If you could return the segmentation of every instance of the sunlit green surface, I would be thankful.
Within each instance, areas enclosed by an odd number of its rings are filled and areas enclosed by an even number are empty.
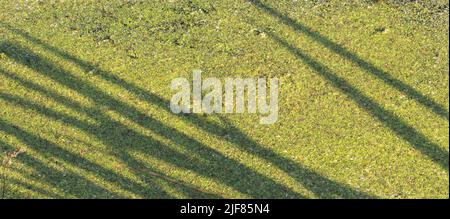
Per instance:
[[[448,1],[426,1],[432,3],[400,3],[396,1],[251,1],[237,0],[215,1],[118,1],[27,1],[3,0],[0,8],[0,150],[3,161],[1,188],[2,198],[449,198],[449,192],[449,124]],[[191,115],[181,116],[170,113],[169,101],[174,92],[169,89],[172,79],[179,77],[191,78],[193,69],[202,69],[204,77],[278,77],[281,81],[279,122],[270,126],[259,125],[259,116],[255,114]],[[7,156],[20,148],[26,151],[11,159]]]

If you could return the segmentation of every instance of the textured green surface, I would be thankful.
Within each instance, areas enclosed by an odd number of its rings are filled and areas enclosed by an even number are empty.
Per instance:
[[[449,198],[449,124],[448,1],[426,1],[422,3],[407,1],[258,1],[231,0],[219,1],[182,0],[134,1],[29,1],[3,0],[0,9],[0,152],[3,160],[1,190],[2,198]],[[202,69],[204,77],[278,77],[281,81],[279,122],[270,126],[258,125],[259,115],[240,114],[228,115],[175,115],[170,112],[168,103],[173,93],[170,89],[171,80],[178,77],[190,77],[193,69]],[[13,156],[19,148],[26,151]]]

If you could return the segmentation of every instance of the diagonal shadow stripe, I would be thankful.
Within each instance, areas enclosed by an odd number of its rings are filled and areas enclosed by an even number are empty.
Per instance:
[[[249,0],[254,6],[282,22],[284,24],[289,26],[296,31],[302,33],[328,48],[328,49],[352,62],[369,73],[373,75],[385,83],[397,90],[426,107],[436,114],[449,121],[449,112],[444,106],[436,102],[429,97],[426,96],[411,86],[393,77],[388,73],[384,71],[372,64],[364,60],[360,57],[347,49],[308,27],[283,14],[279,11],[258,0]]]
[[[333,86],[341,91],[358,104],[358,106],[364,109],[380,121],[397,135],[408,142],[412,146],[433,161],[438,164],[443,168],[448,171],[449,167],[449,153],[438,145],[432,142],[425,136],[417,131],[412,127],[408,125],[400,118],[385,109],[358,90],[344,79],[338,76],[326,66],[318,62],[298,48],[292,45],[285,40],[274,34],[268,31],[268,35],[277,43],[282,46],[304,63],[310,67],[323,78],[332,83]]]
[[[88,191],[90,196],[102,197],[106,194],[111,193],[111,191],[107,190],[100,186],[71,171],[67,171],[63,172],[56,169],[45,164],[41,161],[29,155],[25,154],[18,158],[23,163],[33,168],[37,173],[41,174],[40,180],[42,180],[54,187],[64,191],[69,194],[79,198],[88,197],[84,195]],[[42,154],[50,156],[55,156],[71,163],[75,162],[79,165],[83,165],[84,169],[94,165],[83,158],[77,156],[40,137],[34,135],[11,123],[0,118],[0,130],[15,137],[28,146]],[[63,186],[60,181],[65,181],[70,182],[75,182],[84,185],[83,188],[84,192],[73,186]],[[101,175],[104,172],[100,167],[96,173]],[[108,176],[111,177],[115,175],[108,171]],[[118,193],[113,196],[119,197]]]

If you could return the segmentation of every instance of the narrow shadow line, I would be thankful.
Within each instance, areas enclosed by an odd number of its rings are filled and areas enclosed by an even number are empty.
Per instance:
[[[412,127],[408,125],[400,118],[383,108],[378,104],[362,93],[358,89],[354,87],[344,79],[339,77],[326,66],[318,62],[298,48],[297,48],[273,33],[269,32],[268,35],[277,43],[282,46],[304,63],[310,67],[323,78],[332,83],[333,86],[345,94],[373,116],[382,122],[396,134],[406,141],[412,146],[433,161],[438,164],[443,168],[448,171],[449,167],[449,153],[431,141],[425,136],[417,131]]]
[[[320,198],[376,198],[373,196],[352,188],[348,186],[331,180],[321,175],[286,158],[280,156],[256,143],[249,137],[236,128],[224,128],[213,123],[206,121],[202,118],[196,115],[177,115],[182,119],[201,128],[207,132],[230,142],[249,153],[256,155],[265,160],[274,164],[279,168],[284,171]],[[84,70],[89,71],[95,69],[94,73],[101,77],[107,81],[116,84],[133,93],[143,100],[153,104],[170,113],[168,101],[152,93],[150,93],[141,88],[97,67],[92,64],[67,53],[21,31],[17,30],[20,35],[45,49],[63,58],[76,64]],[[232,138],[225,138],[226,133],[231,133]],[[276,199],[283,196],[274,196]]]
[[[177,190],[178,192],[191,199],[222,199],[223,197],[213,193],[207,192],[188,184],[176,179],[169,176],[155,169],[150,169],[147,167],[145,168],[132,170],[137,173],[141,172],[141,173],[149,175],[167,182],[173,184],[173,189]]]
[[[449,118],[449,112],[445,107],[419,92],[419,91],[399,80],[393,77],[388,73],[378,68],[372,64],[364,60],[354,53],[332,41],[326,37],[306,26],[283,14],[279,11],[263,3],[259,0],[249,0],[254,5],[261,10],[276,18],[296,31],[302,33],[323,45],[330,50],[354,63],[367,72],[375,76],[390,86],[403,93],[410,98],[415,100],[419,103],[426,107],[439,116],[446,119],[448,122]]]

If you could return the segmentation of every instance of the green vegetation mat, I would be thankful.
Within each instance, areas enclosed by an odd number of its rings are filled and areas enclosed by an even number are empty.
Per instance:
[[[414,1],[240,0],[160,0],[150,1],[128,0],[33,1],[3,0],[0,6],[0,151],[2,160],[0,190],[1,198],[449,198],[449,20],[448,1]],[[204,77],[280,78],[279,121],[272,125],[260,125],[258,114],[172,114],[168,103],[174,93],[170,88],[171,80],[180,77],[191,78],[194,69],[202,69]]]

